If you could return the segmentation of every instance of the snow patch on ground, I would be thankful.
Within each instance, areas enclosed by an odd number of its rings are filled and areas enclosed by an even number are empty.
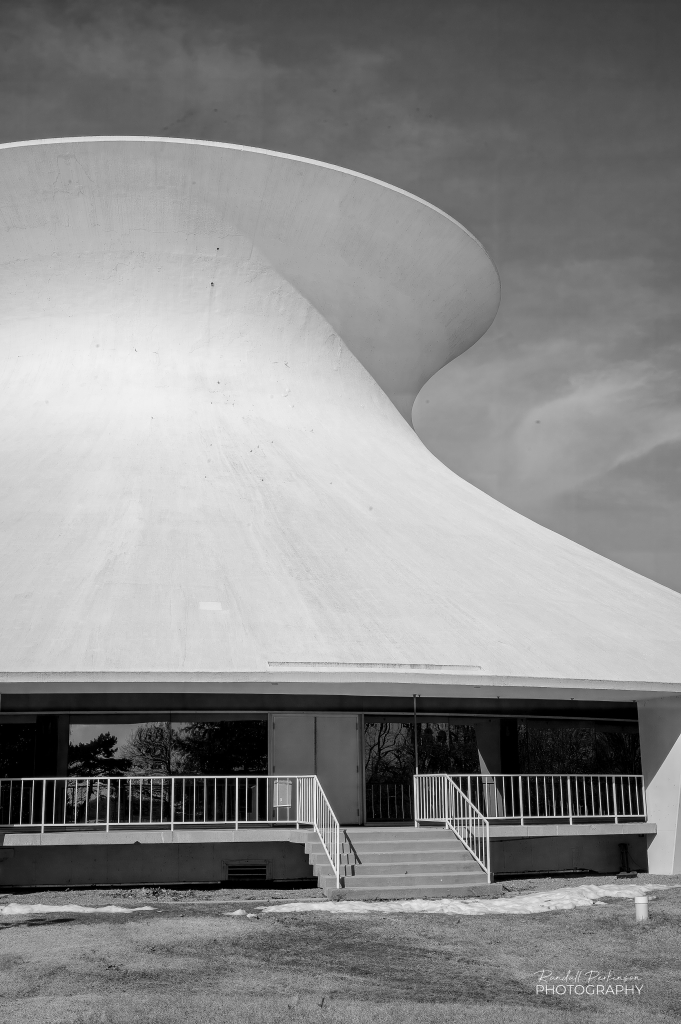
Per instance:
[[[110,905],[102,907],[93,907],[70,904],[63,905],[45,904],[25,904],[11,903],[0,907],[0,915],[7,916],[34,914],[61,913],[112,913],[116,914],[120,913],[127,914],[139,911],[154,911],[153,907],[147,906],[135,908],[125,908],[118,906]]]
[[[602,897],[635,898],[653,890],[673,888],[662,884],[633,885],[612,885],[585,885],[542,892],[531,892],[516,896],[487,899],[418,899],[375,902],[343,901],[292,903],[274,907],[258,908],[260,912],[273,913],[310,912],[326,911],[335,914],[407,913],[434,913],[455,915],[514,914],[528,914],[585,907],[603,903]]]

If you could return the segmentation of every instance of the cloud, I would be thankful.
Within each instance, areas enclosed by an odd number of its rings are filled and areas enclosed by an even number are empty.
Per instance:
[[[642,458],[661,445],[681,440],[681,370],[678,343],[680,305],[676,292],[657,283],[650,260],[571,261],[556,266],[521,263],[506,267],[504,297],[498,323],[481,342],[440,372],[424,387],[414,407],[414,423],[421,438],[447,465],[498,498],[531,516],[538,504],[570,492],[626,462]]]
[[[619,465],[641,458],[661,445],[681,441],[681,408],[674,402],[669,374],[649,363],[633,362],[573,378],[569,390],[527,410],[518,423],[510,439],[505,483],[508,490],[522,495],[525,503],[541,501],[574,491],[590,480],[603,476]]]
[[[47,3],[32,3],[6,8],[2,26],[5,43],[0,100],[0,136],[4,140],[89,134],[173,134],[213,138],[221,132],[232,135],[261,129],[262,91],[272,76],[266,64],[246,43],[243,32],[229,22],[193,31],[182,10],[159,4],[88,5],[88,15],[76,16],[84,7],[67,8]]]
[[[481,189],[480,177],[470,167],[492,148],[510,144],[522,133],[497,116],[475,119],[438,102],[445,84],[406,75],[404,46],[379,39],[348,38],[348,22],[335,35],[300,16],[294,49],[298,59],[291,59],[290,48],[276,38],[278,12],[263,23],[254,9],[251,18],[239,18],[238,5],[133,3],[102,5],[29,2],[0,8],[0,29],[6,42],[0,77],[0,141],[91,134],[164,135],[232,142],[284,151],[343,165],[382,178],[455,210],[464,195],[477,195]],[[290,37],[296,17],[281,28]]]

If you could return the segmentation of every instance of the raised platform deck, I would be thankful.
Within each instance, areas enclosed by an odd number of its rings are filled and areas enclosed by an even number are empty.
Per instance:
[[[432,828],[365,826],[341,829],[341,890],[336,890],[327,856],[313,828],[278,827],[128,828],[97,830],[0,831],[0,889],[231,883],[236,873],[252,871],[269,882],[313,885],[315,877],[328,896],[335,892],[345,898],[406,898],[453,895],[479,895],[487,881],[448,829]],[[494,825],[490,827],[491,868],[494,877],[577,871],[615,874],[620,868],[620,844],[626,844],[633,869],[646,870],[646,840],[658,830],[654,822]],[[441,845],[448,839],[452,850]]]
[[[289,842],[304,843],[313,831],[307,828],[267,827],[241,827],[237,829],[227,827],[215,828],[136,828],[114,828],[107,832],[102,829],[48,829],[43,833],[37,830],[0,830],[0,858],[2,849],[31,846],[85,846],[149,844],[180,844]],[[579,836],[653,835],[657,833],[657,824],[650,822],[637,821],[614,823],[603,822],[583,824],[490,824],[490,840]],[[395,831],[394,826],[371,826],[351,826],[352,834]],[[412,833],[413,829],[408,826],[399,829],[399,834]],[[442,831],[429,828],[422,831]]]

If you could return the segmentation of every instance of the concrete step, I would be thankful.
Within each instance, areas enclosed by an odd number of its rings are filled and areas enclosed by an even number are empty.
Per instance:
[[[438,829],[431,832],[418,830],[401,833],[393,832],[371,832],[366,835],[341,829],[341,839],[356,842],[426,842],[441,839],[446,839],[456,840],[456,834],[450,829]]]
[[[502,894],[501,886],[488,885],[483,874],[483,881],[477,884],[473,883],[453,885],[421,885],[408,889],[398,887],[378,885],[373,888],[346,888],[336,889],[331,885],[322,887],[326,898],[337,900],[398,900],[452,898],[459,899],[477,897],[491,897]]]
[[[396,826],[385,826],[367,825],[365,826],[349,826],[343,829],[344,833],[355,835],[406,835],[408,834],[419,835],[429,834],[446,831],[442,826],[427,827],[421,826],[418,828],[412,825]]]
[[[427,829],[404,829],[400,830],[380,829],[347,829],[341,829],[341,838],[353,841],[367,842],[371,841],[386,842],[398,841],[402,842],[413,841],[421,842],[439,838],[450,838],[456,841],[456,834],[450,829],[439,828]]]
[[[447,862],[423,865],[407,862],[397,865],[373,865],[366,867],[362,865],[340,865],[339,875],[343,885],[374,885],[389,879],[395,880],[390,884],[402,886],[414,884],[414,879],[443,879],[456,881],[468,879],[477,880],[482,873],[478,865],[473,863],[452,865]],[[336,879],[328,859],[325,863],[312,864],[313,876],[330,883]]]
[[[464,863],[470,861],[470,853],[459,846],[454,848],[437,848],[432,850],[428,848],[416,851],[397,849],[386,851],[375,851],[362,849],[361,853],[349,855],[342,859],[348,863],[354,863],[358,857],[362,864],[382,863],[386,864],[410,860],[422,862],[431,862],[441,860],[445,860],[451,863],[458,862]]]
[[[383,899],[395,898],[405,899],[452,895],[468,895],[489,892],[486,875],[451,830],[403,828],[395,829],[363,828],[341,831],[340,872],[340,888],[336,888],[336,882],[331,865],[319,838],[313,835],[306,839],[305,847],[314,874],[325,893],[338,898]]]
[[[417,863],[425,866],[432,863],[446,863],[452,866],[464,866],[470,863],[472,859],[469,853],[465,850],[443,851],[420,851],[413,853],[406,851],[396,850],[386,854],[362,851],[361,856],[353,854],[341,855],[340,860],[340,866],[360,866],[364,868],[379,865],[388,866],[394,864]],[[322,865],[330,863],[326,853],[322,851],[315,851],[308,854],[309,862],[313,865],[317,864]]]
[[[452,844],[388,844],[381,846],[370,844],[357,845],[351,848],[346,847],[341,850],[341,855],[351,859],[355,858],[362,859],[366,857],[398,856],[417,857],[424,855],[433,855],[443,857],[456,856],[459,852],[468,853],[460,842]]]
[[[358,829],[352,828],[341,829],[341,832],[353,839],[376,839],[387,839],[394,838],[405,839],[422,838],[445,835],[455,835],[450,828],[408,828],[396,829],[363,827]]]
[[[328,870],[321,868],[313,867],[313,874],[319,881],[319,886],[322,888],[327,885],[335,885],[335,876],[330,866]]]
[[[418,886],[439,885],[468,885],[473,884],[477,881],[486,882],[486,877],[481,870],[480,872],[416,872],[399,875],[395,874],[358,875],[346,876],[344,880],[344,888],[360,889],[376,887],[384,887],[399,888],[402,892]]]
[[[343,874],[366,877],[380,875],[403,876],[417,874],[434,874],[443,873],[447,874],[460,873],[466,874],[472,872],[477,874],[481,870],[478,864],[470,859],[466,861],[459,861],[455,863],[446,860],[426,862],[411,860],[390,863],[380,862],[370,864],[362,863],[354,865],[341,865],[341,870]]]

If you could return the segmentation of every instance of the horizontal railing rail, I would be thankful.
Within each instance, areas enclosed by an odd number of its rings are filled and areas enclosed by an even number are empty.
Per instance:
[[[620,820],[647,820],[647,813],[644,780],[642,775],[585,774],[490,774],[486,775],[454,775],[454,779],[475,805],[490,820],[518,820],[521,824],[533,820],[565,820],[571,824],[576,820],[611,820],[618,824]]]
[[[414,801],[415,823],[426,822],[443,822],[445,827],[451,829],[465,847],[486,873],[488,884],[491,880],[490,847],[489,822],[451,776],[444,774],[414,775]]]

